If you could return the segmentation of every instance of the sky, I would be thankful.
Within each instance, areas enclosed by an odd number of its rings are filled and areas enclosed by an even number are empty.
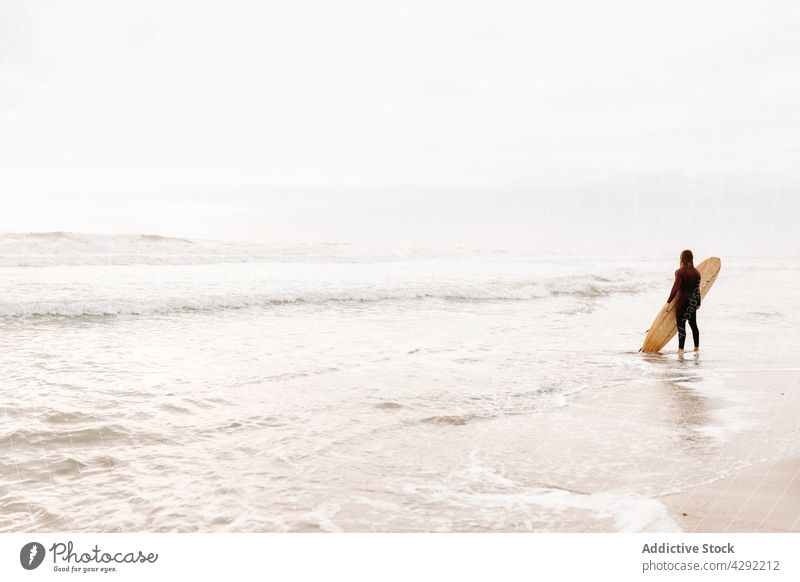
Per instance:
[[[0,231],[154,232],[179,236],[297,242],[327,240],[411,245],[477,246],[658,253],[693,245],[721,252],[800,255],[796,218],[800,203],[800,6],[793,2],[579,2],[427,1],[423,2],[225,1],[0,0]]]

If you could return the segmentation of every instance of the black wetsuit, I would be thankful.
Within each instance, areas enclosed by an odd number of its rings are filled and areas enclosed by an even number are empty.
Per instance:
[[[686,334],[686,322],[688,321],[691,328],[695,347],[699,347],[699,330],[696,319],[696,311],[700,307],[701,301],[699,286],[701,279],[699,271],[693,267],[683,267],[675,271],[675,281],[668,299],[668,303],[677,297],[675,305],[676,322],[678,327],[679,349],[684,349]]]

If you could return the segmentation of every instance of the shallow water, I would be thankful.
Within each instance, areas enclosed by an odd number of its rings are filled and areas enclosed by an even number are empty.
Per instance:
[[[136,240],[72,239],[67,236],[27,245],[24,261],[15,259],[16,240],[6,242],[0,287],[0,375],[5,379],[0,405],[0,530],[151,531],[626,531],[678,529],[655,497],[719,478],[739,466],[800,452],[797,419],[798,310],[794,302],[797,264],[723,258],[723,271],[699,314],[704,352],[686,356],[637,354],[647,326],[669,292],[672,262],[523,255],[413,252],[390,255],[331,248],[269,249],[222,250],[186,253],[181,241],[149,239],[144,253]],[[769,301],[757,299],[746,284],[755,274]]]

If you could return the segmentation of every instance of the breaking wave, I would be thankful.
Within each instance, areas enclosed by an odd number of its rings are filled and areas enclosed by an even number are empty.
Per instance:
[[[197,240],[151,234],[119,235],[90,234],[57,231],[36,233],[0,233],[0,267],[75,265],[182,265],[227,263],[290,262],[355,262],[365,260],[386,260],[438,256],[435,251],[424,249],[406,249],[389,253],[384,250],[374,249],[367,252],[344,243],[293,244],[288,245]]]
[[[108,298],[87,300],[73,299],[41,301],[24,300],[13,302],[0,300],[0,317],[66,317],[144,315],[154,315],[178,312],[211,311],[298,304],[353,303],[372,303],[392,301],[436,300],[454,302],[521,301],[567,295],[590,299],[618,292],[635,293],[640,289],[635,285],[598,286],[588,283],[584,285],[575,285],[570,288],[548,289],[549,284],[531,284],[526,286],[488,289],[445,289],[422,291],[410,288],[378,289],[309,290],[300,293],[286,294],[280,292],[246,295],[225,294],[221,295],[147,298]]]
[[[588,303],[615,293],[636,293],[647,288],[647,278],[614,264],[558,259],[549,256],[496,253],[435,252],[421,248],[388,252],[335,244],[271,246],[263,244],[210,242],[151,235],[93,235],[53,232],[0,235],[0,317],[75,317],[165,314],[179,312],[199,312],[300,304],[367,303],[394,301],[490,302],[538,300],[561,297],[581,299]]]

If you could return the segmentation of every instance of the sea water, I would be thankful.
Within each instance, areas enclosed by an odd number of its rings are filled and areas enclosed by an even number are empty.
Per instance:
[[[335,244],[285,246],[176,239],[154,236],[112,236],[51,233],[0,236],[0,531],[670,531],[679,529],[657,497],[717,479],[754,462],[800,453],[796,381],[800,351],[796,297],[800,266],[792,259],[724,257],[720,277],[698,313],[703,352],[678,359],[674,339],[663,354],[638,354],[646,329],[670,293],[674,259],[418,249],[388,250]]]

